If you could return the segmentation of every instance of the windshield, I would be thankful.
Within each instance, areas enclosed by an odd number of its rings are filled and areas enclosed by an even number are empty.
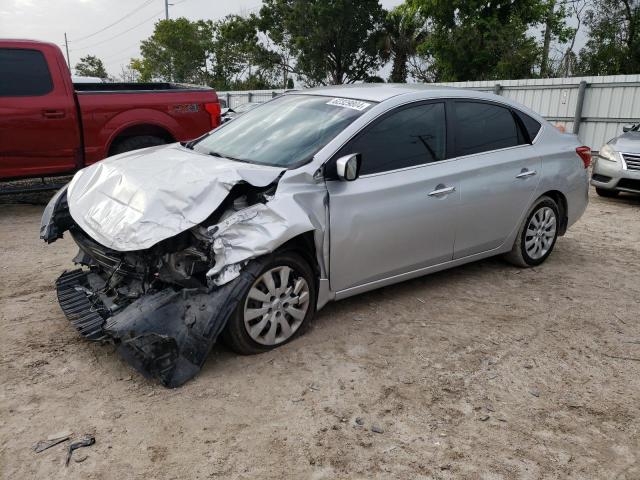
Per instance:
[[[226,158],[271,166],[292,167],[308,162],[317,152],[372,105],[373,103],[332,97],[299,95],[285,95],[255,108],[229,122],[198,142],[194,147],[196,151]]]

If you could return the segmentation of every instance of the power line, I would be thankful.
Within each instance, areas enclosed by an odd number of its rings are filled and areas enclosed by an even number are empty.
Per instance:
[[[109,59],[118,57],[128,52],[130,52],[140,47],[140,45],[136,43],[127,46],[117,51],[111,51],[106,55],[104,57],[100,57],[104,60],[109,60]]]
[[[87,50],[96,46],[103,44],[123,35],[141,26],[150,20],[154,19],[160,15],[164,12],[164,9],[147,18],[141,22],[133,26],[126,30],[106,39],[90,45],[82,47],[79,47],[75,49],[71,49],[70,51]]]
[[[86,50],[105,43],[133,30],[144,24],[150,20],[154,19],[164,12],[164,9],[147,18],[141,22],[113,36],[90,45],[84,46],[79,47],[75,49],[70,49],[70,51]],[[180,0],[170,5],[173,6],[177,6],[189,0]]]
[[[139,49],[139,44],[134,44],[136,45],[130,45],[130,46],[126,48],[113,53],[104,57],[100,57],[103,61],[107,61],[110,62],[115,61],[112,59],[118,58],[120,57],[127,52],[132,52],[133,54],[133,51]]]
[[[100,57],[100,59],[108,63],[117,63],[131,58],[131,54],[126,55],[122,56],[124,52],[131,52],[133,55],[133,51],[139,49],[141,45],[132,45],[124,49],[119,51],[114,54],[108,55],[105,57]],[[179,1],[168,5],[175,6],[183,3],[189,0],[179,0]]]
[[[137,12],[153,2],[155,0],[145,0],[142,5],[139,6],[119,19],[112,23],[93,33],[77,39],[72,40],[75,42],[79,42],[92,37],[116,25],[122,21],[126,19],[131,15]]]

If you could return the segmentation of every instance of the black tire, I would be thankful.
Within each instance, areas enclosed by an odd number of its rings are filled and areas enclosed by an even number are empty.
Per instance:
[[[608,198],[613,198],[618,196],[619,195],[619,191],[615,190],[605,189],[597,187],[596,188],[596,193],[600,196]]]
[[[317,296],[316,283],[313,271],[307,262],[298,254],[288,251],[275,253],[255,260],[245,268],[257,273],[252,277],[256,282],[266,272],[274,268],[282,266],[290,267],[295,274],[304,278],[309,286],[309,300],[307,312],[301,324],[289,338],[275,345],[264,345],[257,342],[249,335],[244,320],[244,310],[249,292],[253,286],[253,282],[248,283],[233,314],[228,320],[227,324],[222,334],[222,338],[229,348],[240,354],[247,355],[256,354],[271,350],[287,343],[301,335],[309,326],[315,313]]]
[[[142,136],[138,136],[128,137],[118,141],[116,143],[112,148],[111,154],[115,155],[135,150],[166,144],[166,140],[160,137],[149,135],[144,135]]]
[[[505,259],[514,265],[523,268],[533,267],[542,264],[552,252],[558,237],[560,215],[558,205],[549,197],[543,196],[536,200],[528,212],[523,223],[520,227],[515,241],[512,250],[505,255]],[[526,249],[525,244],[527,233],[527,229],[534,215],[544,208],[550,208],[553,212],[555,216],[555,233],[550,246],[545,254],[537,259],[530,256]]]

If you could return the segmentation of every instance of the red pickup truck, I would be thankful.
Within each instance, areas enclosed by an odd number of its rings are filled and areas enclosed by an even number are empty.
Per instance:
[[[0,39],[0,180],[56,175],[70,173],[111,155],[149,146],[197,138],[220,124],[220,105],[216,94],[211,88],[167,83],[143,83],[131,84],[117,83],[73,84],[69,70],[60,49],[54,44],[36,41]]]

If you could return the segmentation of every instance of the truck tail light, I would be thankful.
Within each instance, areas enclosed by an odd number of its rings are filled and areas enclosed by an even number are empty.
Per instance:
[[[584,165],[585,169],[589,167],[591,163],[592,157],[591,152],[591,148],[586,146],[581,146],[576,148],[576,152],[579,157],[580,157]]]
[[[221,122],[221,107],[219,103],[207,103],[203,105],[205,106],[205,110],[209,113],[211,121],[211,128],[215,128],[219,126]]]

